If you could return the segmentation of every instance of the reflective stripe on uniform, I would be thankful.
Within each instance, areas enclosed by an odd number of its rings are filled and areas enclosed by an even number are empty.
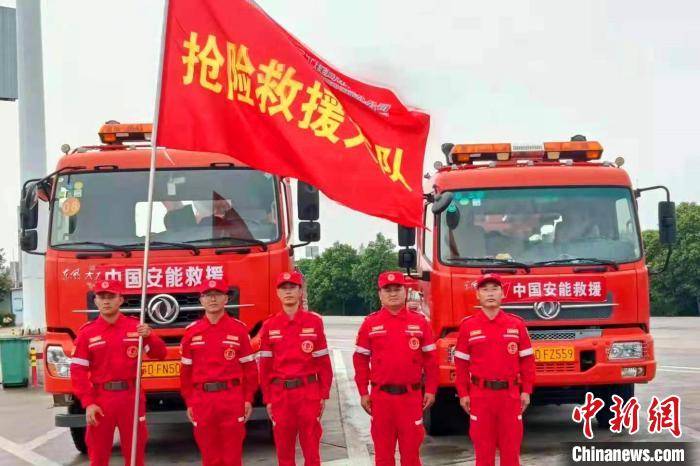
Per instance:
[[[315,357],[319,357],[324,356],[329,354],[328,348],[325,348],[312,352],[312,356]]]
[[[371,350],[365,348],[360,346],[356,346],[355,350],[357,351],[355,352],[365,355],[371,355]]]
[[[453,355],[457,358],[464,360],[470,360],[470,355],[466,353],[461,352],[456,350]]]
[[[520,357],[524,357],[530,355],[534,354],[532,353],[534,352],[532,347],[525,349],[520,351],[519,353]]]
[[[263,358],[272,358],[273,356],[273,355],[272,351],[259,351],[257,354],[258,357]]]
[[[192,359],[184,357],[181,358],[181,363],[185,365],[192,365]]]
[[[88,360],[80,358],[73,357],[70,361],[71,361],[71,364],[75,364],[80,365],[87,367],[89,367],[90,364]]]
[[[254,361],[257,354],[253,353],[249,355],[244,357],[239,358],[239,362],[241,363],[245,363]]]
[[[423,346],[422,349],[423,352],[428,352],[436,350],[436,344],[431,344],[429,345]]]

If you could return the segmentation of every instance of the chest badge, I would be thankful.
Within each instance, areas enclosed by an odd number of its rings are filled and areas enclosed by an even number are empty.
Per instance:
[[[518,350],[518,346],[516,342],[509,342],[507,346],[508,352],[509,354],[514,355],[516,354]]]
[[[228,348],[224,350],[224,358],[229,361],[234,359],[236,354],[235,349],[231,348]]]
[[[411,337],[409,340],[409,348],[412,350],[417,350],[420,346],[420,340],[416,337]]]
[[[132,358],[132,359],[137,357],[138,351],[138,347],[136,346],[129,346],[126,351],[126,353],[127,357]]]
[[[305,353],[311,353],[314,349],[314,344],[312,341],[306,340],[302,342],[301,347],[302,351]]]

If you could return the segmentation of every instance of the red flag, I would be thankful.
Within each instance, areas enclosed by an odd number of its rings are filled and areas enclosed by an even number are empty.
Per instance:
[[[253,2],[246,0],[170,0],[167,18],[157,145],[171,148],[227,154],[257,169],[302,180],[318,187],[329,197],[353,209],[409,226],[422,225],[422,166],[429,125],[429,115],[406,108],[390,90],[362,83],[337,71],[284,30]]]

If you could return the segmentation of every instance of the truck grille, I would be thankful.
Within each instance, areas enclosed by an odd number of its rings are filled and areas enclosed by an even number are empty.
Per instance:
[[[156,328],[173,328],[184,327],[197,320],[203,316],[204,311],[199,301],[199,293],[174,293],[168,294],[175,299],[180,310],[176,318],[171,324],[161,325],[152,320],[146,311],[146,322]],[[140,311],[141,301],[141,297],[139,293],[134,295],[123,295],[124,299],[124,303],[121,310],[125,314],[137,317]],[[240,295],[238,287],[231,287],[229,290],[229,301],[227,311],[230,316],[238,318],[239,312],[238,306],[240,301]],[[93,320],[98,317],[99,313],[94,302],[94,293],[90,291],[87,295],[87,301],[88,319]],[[147,294],[146,299],[146,306],[154,296],[161,293],[155,294]]]
[[[536,330],[529,330],[530,339],[534,341],[551,340],[557,341],[576,340],[586,338],[594,338],[602,336],[602,330],[598,328],[594,328],[592,329],[558,329]]]
[[[577,366],[576,362],[536,362],[536,373],[550,373],[573,372],[577,372]]]

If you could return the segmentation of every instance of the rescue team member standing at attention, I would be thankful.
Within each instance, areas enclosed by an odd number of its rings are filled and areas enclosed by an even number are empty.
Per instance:
[[[228,301],[228,287],[223,280],[208,280],[200,290],[200,302],[206,311],[204,317],[189,325],[182,340],[181,392],[187,406],[187,414],[194,427],[194,435],[200,450],[203,466],[241,466],[243,442],[245,436],[245,423],[252,412],[252,403],[257,387],[258,372],[246,325],[242,322],[229,316],[224,309]]]
[[[306,466],[320,466],[320,442],[322,430],[320,421],[332,382],[332,371],[322,319],[318,314],[301,309],[303,277],[299,272],[284,272],[279,275],[276,283],[278,296],[284,310],[266,320],[261,329],[261,347],[259,353],[260,379],[264,402],[272,421],[279,466],[295,466],[295,441],[298,435]]]
[[[477,466],[495,466],[496,447],[500,449],[500,466],[518,466],[523,431],[522,414],[529,404],[535,376],[535,365],[532,345],[524,321],[519,317],[500,310],[503,294],[501,278],[495,274],[485,274],[476,282],[476,292],[482,310],[462,321],[455,351],[456,385],[461,406],[470,416],[470,434],[474,447]]]
[[[97,281],[94,291],[96,305],[99,311],[99,317],[81,327],[77,336],[71,360],[71,380],[74,392],[86,410],[87,431],[86,440],[91,466],[107,466],[111,455],[115,427],[119,429],[121,449],[126,466],[130,463],[138,347],[138,336],[144,337],[144,351],[153,359],[165,359],[167,350],[164,343],[147,324],[140,324],[138,319],[121,315],[120,308],[124,301],[121,295],[121,287],[116,281]],[[145,396],[140,393],[136,466],[143,466],[147,434],[145,419]]]
[[[377,466],[394,465],[395,446],[398,440],[402,466],[421,465],[420,448],[425,435],[423,424],[423,410],[428,408],[434,403],[437,386],[438,370],[435,344],[429,323],[424,314],[406,309],[406,284],[403,272],[382,272],[378,277],[379,296],[383,308],[366,317],[359,330],[353,359],[356,383],[360,394],[362,406],[371,417],[371,434],[375,448],[375,461]],[[425,375],[425,394],[421,381]]]

